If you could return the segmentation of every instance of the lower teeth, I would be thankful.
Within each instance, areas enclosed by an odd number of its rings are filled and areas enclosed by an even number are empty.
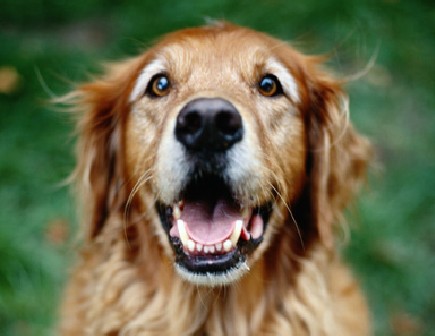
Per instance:
[[[228,240],[225,240],[223,244],[223,248],[225,252],[229,252],[231,250],[232,246],[232,245],[231,241],[227,239]]]
[[[174,206],[173,211],[173,215],[178,227],[179,237],[184,248],[191,253],[198,252],[202,252],[206,254],[213,254],[216,252],[221,252],[222,250],[225,252],[229,252],[236,246],[241,234],[243,227],[243,221],[238,219],[234,225],[234,229],[230,237],[223,242],[211,245],[204,245],[197,243],[191,238],[189,236],[186,229],[186,223],[179,218],[180,212],[179,206]]]

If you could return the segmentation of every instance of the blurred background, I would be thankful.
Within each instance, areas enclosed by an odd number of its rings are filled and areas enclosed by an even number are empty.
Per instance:
[[[292,1],[276,0],[141,1],[55,0],[2,0],[0,4],[0,335],[51,335],[56,320],[58,302],[73,254],[76,228],[74,201],[63,182],[74,166],[74,140],[71,118],[50,106],[49,100],[70,91],[74,85],[100,70],[101,61],[116,60],[142,51],[160,35],[184,27],[202,25],[207,18],[223,19],[260,30],[289,41],[306,53],[330,55],[329,67],[345,78],[363,70],[375,55],[376,61],[367,74],[347,85],[351,104],[351,117],[359,130],[369,136],[376,146],[378,164],[373,168],[365,191],[349,213],[349,220],[352,224],[352,239],[343,249],[347,260],[358,276],[369,299],[377,335],[435,335],[435,61],[435,3],[431,0]]]

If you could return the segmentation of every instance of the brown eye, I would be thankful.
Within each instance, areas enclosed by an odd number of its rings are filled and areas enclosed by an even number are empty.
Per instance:
[[[259,93],[266,97],[273,97],[284,94],[283,93],[283,92],[281,84],[276,76],[271,74],[267,74],[259,81],[258,86]]]
[[[148,85],[146,90],[146,94],[150,96],[155,98],[162,97],[166,96],[169,92],[170,86],[170,82],[168,76],[164,74],[158,74],[154,76],[153,76]]]

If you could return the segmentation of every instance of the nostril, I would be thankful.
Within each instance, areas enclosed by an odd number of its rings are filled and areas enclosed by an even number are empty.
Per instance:
[[[218,131],[225,135],[231,136],[239,132],[242,126],[242,120],[239,114],[231,110],[224,110],[217,113],[215,117],[215,124]]]
[[[202,119],[199,112],[195,110],[194,110],[182,115],[179,116],[177,126],[180,132],[182,132],[188,134],[193,134],[197,132],[202,126]]]

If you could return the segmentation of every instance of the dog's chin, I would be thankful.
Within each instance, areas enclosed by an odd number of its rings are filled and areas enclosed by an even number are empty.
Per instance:
[[[175,257],[175,269],[182,278],[197,285],[214,286],[229,284],[239,279],[249,271],[248,259],[262,242],[272,210],[273,201],[268,201],[256,207],[245,206],[232,196],[231,187],[220,177],[209,175],[192,179],[180,193],[179,200],[171,204],[166,204],[160,201],[156,202],[156,208],[159,213],[162,225],[167,235]]]
[[[206,286],[211,287],[228,285],[240,279],[243,275],[249,271],[249,268],[246,262],[240,262],[230,269],[224,272],[193,272],[188,270],[181,264],[178,261],[175,265],[175,268],[179,275],[185,280],[196,285]]]

